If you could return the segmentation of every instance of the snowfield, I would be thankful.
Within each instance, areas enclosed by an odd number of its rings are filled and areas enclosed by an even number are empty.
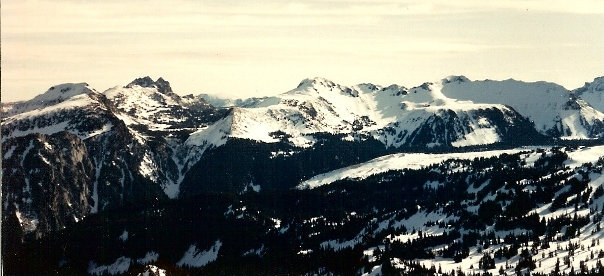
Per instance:
[[[336,181],[346,179],[353,179],[358,180],[366,178],[370,176],[393,170],[412,169],[418,169],[452,159],[461,159],[470,160],[481,157],[491,157],[498,156],[502,154],[512,154],[529,150],[526,148],[518,148],[520,149],[459,153],[430,154],[422,153],[401,153],[384,156],[359,164],[343,168],[315,176],[309,179],[304,181],[297,186],[298,189],[311,189],[335,182]]]
[[[523,152],[532,152],[523,157],[531,165],[531,160],[535,160],[541,155],[533,151],[539,147],[523,147],[518,149],[488,151],[457,153],[431,154],[421,153],[401,153],[384,156],[359,164],[339,169],[315,176],[300,183],[297,187],[299,189],[311,189],[335,182],[339,180],[348,179],[361,180],[370,176],[393,170],[414,169],[420,169],[427,166],[445,161],[454,159],[467,160],[472,160],[476,158],[486,158],[498,156],[505,154],[513,154]],[[569,157],[565,164],[573,168],[578,167],[586,163],[592,163],[604,156],[604,146],[595,146],[591,147],[585,147],[572,151],[567,152]]]
[[[195,245],[191,245],[189,249],[185,253],[181,260],[176,263],[177,266],[184,267],[182,266],[191,267],[202,267],[216,260],[218,256],[218,253],[222,244],[221,240],[217,240],[211,248],[205,251],[199,251]]]
[[[266,274],[286,272],[313,275],[384,275],[397,268],[401,272],[434,271],[513,275],[527,262],[535,265],[521,270],[527,273],[574,272],[601,267],[604,257],[604,163],[604,76],[571,91],[549,82],[493,81],[472,81],[462,76],[452,76],[410,88],[397,85],[383,86],[366,83],[346,87],[323,78],[304,79],[296,88],[273,97],[230,100],[209,97],[212,102],[229,107],[215,109],[199,96],[177,96],[165,80],[146,77],[99,93],[84,83],[59,84],[29,101],[2,104],[2,212],[7,214],[2,226],[9,227],[7,244],[16,247],[8,263],[17,274],[165,275],[170,274]],[[483,270],[483,257],[495,265]]]

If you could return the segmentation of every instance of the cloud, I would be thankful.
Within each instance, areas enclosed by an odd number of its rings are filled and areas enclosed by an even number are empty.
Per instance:
[[[218,27],[260,26],[264,27],[279,26],[322,26],[378,25],[383,23],[384,17],[395,16],[421,17],[448,14],[498,12],[506,11],[575,14],[604,14],[604,1],[596,0],[581,0],[572,2],[560,0],[548,1],[520,0],[487,1],[477,0],[455,1],[434,0],[422,1],[318,1],[291,2],[287,1],[264,1],[260,4],[250,1],[199,1],[185,0],[163,1],[126,1],[25,0],[4,2],[2,12],[4,26],[2,32],[100,32],[107,31],[122,32],[189,31],[201,28]]]
[[[211,1],[176,0],[172,1],[62,0],[2,1],[2,89],[38,92],[57,82],[87,81],[93,84],[98,83],[101,90],[142,75],[151,74],[167,77],[186,91],[203,90],[207,92],[234,91],[273,93],[281,92],[302,78],[319,75],[345,81],[421,82],[459,73],[467,74],[488,72],[495,76],[555,80],[543,75],[535,75],[536,68],[560,68],[558,75],[566,74],[579,82],[586,81],[585,76],[602,69],[593,60],[603,60],[604,47],[603,30],[604,1],[546,1],[521,0],[485,1],[472,0],[458,1],[431,0],[422,1],[368,0],[350,1],[337,0],[319,1],[239,1],[233,0]],[[196,75],[203,75],[207,81],[199,84],[201,78]],[[29,80],[22,76],[36,76]],[[271,84],[264,84],[268,77]]]

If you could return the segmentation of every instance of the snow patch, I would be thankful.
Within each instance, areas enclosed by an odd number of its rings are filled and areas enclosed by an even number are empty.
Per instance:
[[[217,259],[219,250],[223,243],[219,240],[217,240],[212,247],[208,250],[199,252],[195,245],[191,245],[184,255],[181,260],[176,263],[177,266],[182,267],[202,267],[216,260]]]
[[[117,238],[123,242],[126,242],[128,239],[129,235],[128,231],[124,230],[123,233]]]
[[[109,274],[113,275],[122,274],[128,271],[131,263],[131,259],[123,256],[117,259],[114,263],[107,265],[96,266],[96,263],[91,262],[88,269],[88,274],[98,275],[102,275]]]
[[[253,255],[262,256],[264,252],[265,248],[263,243],[260,248],[256,249],[251,249],[243,253],[243,256],[248,256]]]
[[[17,211],[16,209],[15,213],[19,222],[19,223],[25,232],[28,233],[36,230],[39,223],[39,220],[36,218],[29,218],[31,217],[25,215],[19,211],[17,206]]]
[[[166,270],[153,265],[147,265],[145,268],[145,270],[137,275],[138,276],[165,276],[167,275]]]
[[[436,154],[414,153],[403,153],[388,155],[376,158],[367,162],[343,168],[315,176],[301,183],[296,187],[299,189],[310,189],[335,182],[336,181],[346,179],[364,179],[370,176],[389,171],[407,169],[420,169],[424,167],[451,159],[459,159],[470,160],[481,157],[487,158],[501,155],[502,154],[512,154],[524,151],[525,149],[518,148],[509,150],[500,150],[477,152],[453,153]]]
[[[254,185],[254,183],[252,182],[248,183],[244,188],[243,193],[249,192],[252,191],[257,193],[261,191],[261,187],[258,183],[258,185]]]
[[[196,146],[202,147],[205,149],[214,147],[218,147],[223,145],[227,142],[227,138],[231,133],[232,115],[224,118],[205,128],[199,130],[189,135],[189,137],[186,141],[186,144]]]
[[[151,156],[151,155],[147,152],[146,151],[141,162],[139,166],[140,173],[145,177],[155,182],[157,182],[158,177],[157,176],[157,168]]]
[[[577,150],[567,152],[568,158],[563,164],[573,168],[579,167],[585,163],[592,163],[597,162],[599,158],[604,157],[604,146],[595,146],[591,147],[587,147],[581,148]]]
[[[6,159],[4,160],[11,158],[13,154],[15,149],[16,149],[16,146],[14,145],[6,151],[3,155],[3,159]]]
[[[307,255],[312,253],[314,251],[311,249],[305,249],[307,250],[302,250],[296,253],[299,255]]]
[[[136,262],[143,265],[158,261],[159,255],[159,254],[153,251],[148,251],[145,256],[142,258],[137,259]]]
[[[492,144],[500,141],[501,140],[495,128],[478,128],[473,131],[469,133],[464,135],[464,137],[458,140],[451,143],[452,146],[456,147],[460,147],[478,145],[483,145]]]

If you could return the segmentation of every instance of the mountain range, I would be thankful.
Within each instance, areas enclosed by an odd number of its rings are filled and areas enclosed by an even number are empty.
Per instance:
[[[30,100],[2,104],[2,256],[7,273],[138,274],[180,273],[233,274],[402,274],[435,272],[431,266],[443,273],[536,271],[540,273],[601,272],[602,206],[604,115],[604,76],[571,91],[550,82],[494,81],[472,81],[462,76],[451,76],[410,88],[397,85],[383,86],[367,83],[347,87],[322,78],[303,79],[294,89],[276,96],[231,100],[205,94],[180,96],[173,91],[168,80],[145,77],[99,92],[85,83],[58,84]],[[299,265],[278,262],[279,257]]]

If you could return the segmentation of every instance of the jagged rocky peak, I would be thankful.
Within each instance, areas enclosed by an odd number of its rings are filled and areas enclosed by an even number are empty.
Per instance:
[[[136,85],[143,87],[153,87],[155,86],[155,82],[148,76],[140,78],[137,78],[131,82],[125,87],[130,88]]]
[[[160,77],[156,82],[155,82],[159,92],[166,93],[173,92],[172,90],[169,82]]]
[[[156,80],[158,81],[154,81],[148,76],[142,78],[138,78],[132,81],[132,82],[125,86],[127,88],[131,88],[136,85],[138,86],[152,88],[157,88],[158,91],[162,93],[169,93],[173,92],[172,90],[169,82],[165,80],[161,77]]]

